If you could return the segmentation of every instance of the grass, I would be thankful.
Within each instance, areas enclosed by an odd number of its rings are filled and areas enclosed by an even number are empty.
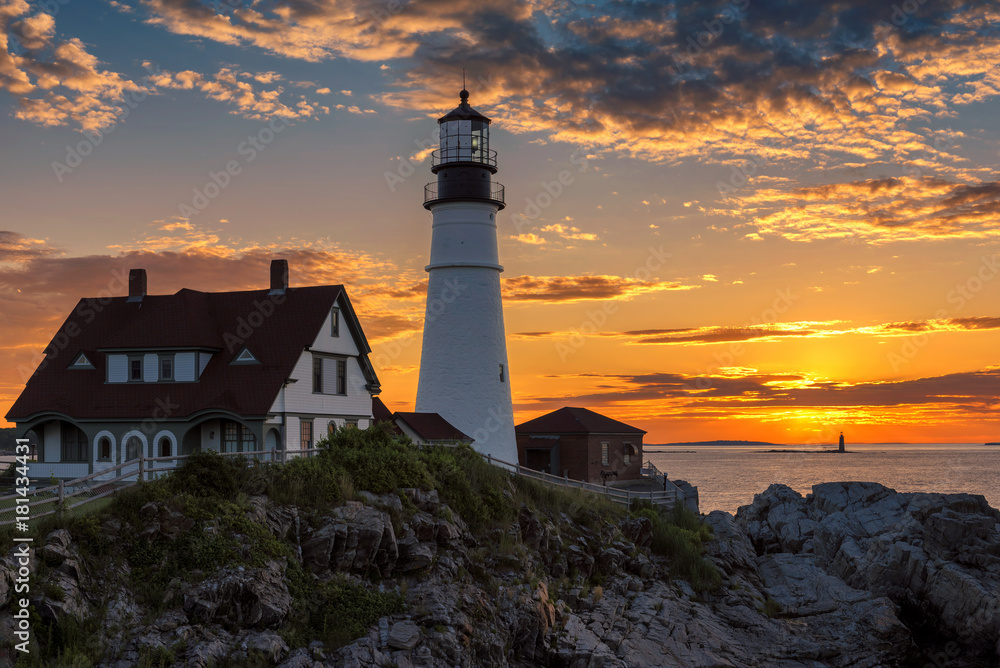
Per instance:
[[[678,503],[670,512],[654,508],[646,502],[633,504],[633,514],[638,517],[644,517],[652,521],[653,531],[651,549],[653,553],[670,558],[671,575],[688,581],[697,592],[716,591],[721,585],[721,576],[713,563],[704,557],[704,544],[712,539],[710,529],[703,524],[697,515]]]

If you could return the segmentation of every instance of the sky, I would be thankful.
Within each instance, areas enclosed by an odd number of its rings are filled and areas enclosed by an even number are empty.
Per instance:
[[[471,105],[489,117],[508,205],[497,217],[515,418],[520,422],[566,405],[587,407],[647,430],[646,444],[716,439],[811,443],[900,441],[977,442],[1000,440],[1000,12],[998,3],[954,0],[802,2],[774,0],[671,2],[552,0],[0,0],[0,408],[5,414],[78,298],[125,294],[128,269],[146,268],[150,294],[266,288],[271,258],[288,258],[292,285],[345,283],[370,341],[386,404],[396,410],[413,409],[417,383],[431,221],[421,203],[439,116],[457,106],[464,68]]]

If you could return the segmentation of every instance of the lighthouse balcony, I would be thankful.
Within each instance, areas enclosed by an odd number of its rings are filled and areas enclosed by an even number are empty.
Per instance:
[[[485,167],[495,174],[497,170],[497,151],[476,149],[470,146],[459,146],[440,149],[433,151],[431,155],[432,172],[436,173],[442,166],[468,164]]]
[[[429,209],[435,204],[440,202],[464,200],[469,201],[489,201],[500,209],[505,208],[504,193],[504,185],[486,179],[482,181],[468,180],[460,180],[442,183],[438,182],[428,183],[424,189],[424,207]]]

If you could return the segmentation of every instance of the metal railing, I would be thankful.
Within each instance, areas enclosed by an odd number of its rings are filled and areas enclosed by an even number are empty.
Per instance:
[[[454,163],[470,163],[486,165],[495,168],[497,165],[497,151],[488,149],[484,151],[482,150],[474,150],[470,147],[450,147],[445,149],[438,149],[433,151],[431,155],[432,159],[432,167]]]
[[[59,480],[54,484],[44,487],[37,487],[29,491],[28,496],[34,499],[26,504],[29,509],[27,516],[16,515],[16,498],[24,498],[18,494],[0,496],[0,526],[8,525],[18,521],[32,521],[62,511],[69,511],[103,498],[132,485],[157,478],[178,468],[183,461],[193,455],[178,455],[162,457],[146,457],[142,454],[137,458],[69,481]],[[251,456],[258,462],[283,462],[292,457],[319,452],[319,448],[294,450],[266,450],[216,453],[223,457]],[[75,498],[80,499],[74,503],[67,502]],[[39,508],[43,509],[39,512],[31,511]]]
[[[425,185],[424,192],[424,204],[438,200],[486,199],[486,197],[467,193],[455,192],[443,195],[439,197],[439,182],[433,182]],[[489,192],[488,199],[500,205],[502,209],[505,205],[505,190],[503,185],[499,183],[491,181],[489,185]],[[480,187],[486,188],[477,183],[476,185],[477,189]],[[446,184],[450,189],[455,184]]]
[[[566,476],[558,476],[494,458],[488,455],[486,458],[488,463],[502,466],[519,476],[536,480],[551,486],[572,489],[577,489],[601,495],[613,502],[628,506],[635,500],[646,500],[655,506],[661,506],[671,510],[679,498],[679,489],[671,484],[669,488],[664,490],[652,489],[648,492],[635,490],[628,488],[618,488],[600,484],[570,479]]]

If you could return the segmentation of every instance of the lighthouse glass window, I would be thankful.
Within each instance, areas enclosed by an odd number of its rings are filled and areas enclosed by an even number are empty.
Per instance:
[[[441,134],[440,145],[442,162],[463,160],[467,161],[488,162],[489,148],[489,135],[488,124],[482,121],[460,120],[441,123]]]

